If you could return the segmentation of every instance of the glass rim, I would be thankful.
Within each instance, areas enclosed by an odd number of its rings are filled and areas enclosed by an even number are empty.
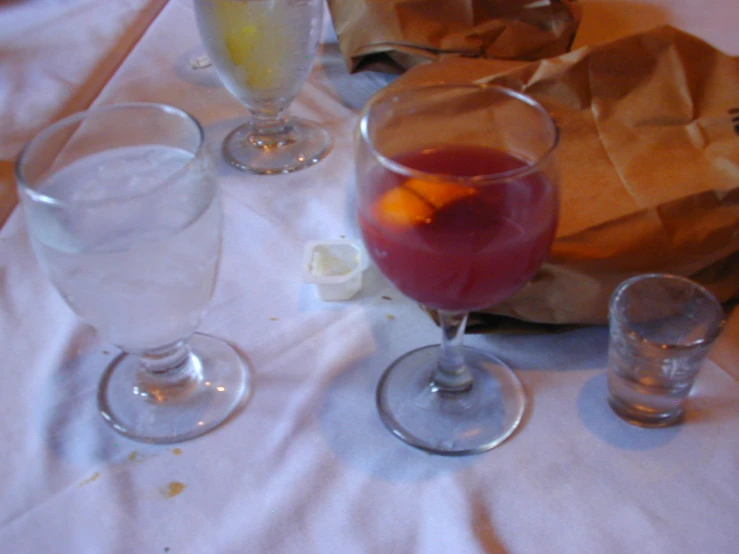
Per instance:
[[[29,140],[22,148],[16,159],[14,170],[17,186],[34,201],[58,207],[70,207],[91,208],[113,203],[132,201],[149,195],[165,187],[179,175],[185,172],[195,159],[201,155],[205,145],[205,135],[203,127],[196,118],[184,110],[164,103],[148,102],[127,102],[92,108],[74,113],[59,120],[45,127]],[[82,201],[74,201],[64,200],[51,195],[40,192],[30,185],[24,175],[23,168],[25,158],[33,147],[49,137],[59,130],[71,124],[80,122],[90,116],[108,112],[131,109],[154,109],[165,113],[177,115],[193,124],[197,134],[197,145],[193,154],[193,158],[155,186],[144,191],[117,197]]]
[[[609,320],[614,319],[621,327],[626,326],[631,327],[621,309],[615,307],[627,289],[636,283],[648,280],[662,280],[677,281],[687,285],[698,292],[712,304],[721,317],[717,325],[712,329],[705,336],[686,344],[678,344],[651,340],[633,331],[629,333],[638,338],[641,343],[662,351],[675,351],[690,350],[703,345],[710,345],[719,337],[726,320],[725,313],[721,304],[715,296],[704,286],[686,277],[672,274],[655,272],[636,275],[621,282],[612,293],[609,302]]]
[[[359,122],[359,132],[362,139],[374,157],[384,166],[391,171],[412,178],[417,178],[428,181],[441,181],[462,184],[479,184],[516,179],[539,171],[541,166],[550,158],[558,146],[561,134],[559,127],[550,113],[538,101],[527,95],[504,86],[491,84],[477,83],[436,83],[416,86],[391,93],[382,94],[369,102],[362,111]],[[467,176],[457,176],[441,173],[418,170],[397,162],[379,152],[369,136],[368,122],[370,113],[376,106],[393,98],[401,98],[423,90],[434,90],[443,90],[464,89],[481,91],[494,90],[526,104],[542,115],[551,124],[552,140],[548,148],[531,163],[526,159],[526,166],[496,173]]]

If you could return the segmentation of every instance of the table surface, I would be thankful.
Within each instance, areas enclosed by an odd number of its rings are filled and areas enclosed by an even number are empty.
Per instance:
[[[95,393],[102,369],[117,351],[76,318],[42,274],[30,250],[22,215],[14,208],[12,163],[23,143],[50,121],[86,107],[129,101],[162,101],[187,110],[201,120],[214,153],[224,136],[248,114],[208,70],[191,70],[189,61],[203,53],[189,0],[162,0],[13,0],[0,3],[0,222],[8,215],[0,233],[0,347],[3,379],[0,394],[0,552],[108,553],[377,552],[533,553],[632,552],[730,553],[739,551],[739,322],[735,315],[698,379],[684,425],[660,430],[638,429],[617,420],[604,403],[607,329],[595,327],[554,335],[473,336],[467,342],[495,352],[515,367],[531,401],[522,427],[510,440],[487,454],[461,458],[434,457],[404,445],[384,429],[374,409],[374,388],[383,369],[402,352],[438,341],[438,328],[373,269],[366,272],[364,289],[352,302],[324,303],[299,279],[302,250],[306,240],[358,237],[352,211],[352,130],[363,102],[391,78],[374,72],[348,76],[329,21],[317,64],[291,111],[326,125],[334,140],[334,151],[320,164],[295,174],[267,177],[245,175],[215,160],[225,200],[226,234],[219,282],[201,330],[234,343],[254,368],[255,392],[243,411],[225,425],[199,439],[171,446],[146,445],[125,439],[106,426],[97,413]],[[584,19],[574,47],[595,44],[669,22],[734,55],[739,55],[739,2],[728,0],[698,3],[689,0],[583,1]]]

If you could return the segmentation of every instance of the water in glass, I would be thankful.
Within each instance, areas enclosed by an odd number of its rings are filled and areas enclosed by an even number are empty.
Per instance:
[[[41,264],[74,311],[117,345],[129,352],[140,352],[173,343],[192,334],[198,326],[214,287],[221,236],[221,216],[217,195],[203,195],[205,189],[216,187],[201,171],[187,171],[174,178],[192,180],[185,194],[201,194],[196,211],[181,211],[185,198],[172,198],[166,203],[137,204],[120,218],[106,220],[110,214],[104,208],[80,212],[63,226],[44,216],[44,212],[31,213],[29,224],[34,228],[33,245]],[[163,179],[192,161],[194,155],[183,150],[164,146],[136,146],[111,150],[85,157],[68,166],[38,187],[39,193],[73,202],[105,202],[115,196],[125,203],[125,197],[147,192]]]

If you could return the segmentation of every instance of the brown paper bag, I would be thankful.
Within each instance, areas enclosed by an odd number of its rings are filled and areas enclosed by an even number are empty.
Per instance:
[[[438,60],[447,55],[460,55],[472,57],[531,60],[562,54],[568,50],[574,38],[581,16],[581,6],[574,0],[327,0],[341,50],[348,68],[352,73],[367,69],[397,73],[421,63]]]
[[[561,220],[550,258],[530,283],[507,301],[484,311],[525,321],[549,324],[581,324],[606,323],[608,297],[619,282],[638,273],[668,272],[687,276],[707,286],[722,302],[739,297],[739,57],[727,56],[696,38],[667,26],[600,46],[589,47],[552,59],[512,66],[498,61],[459,59],[414,68],[378,94],[424,83],[457,82],[482,82],[503,85],[529,94],[550,110],[562,131],[558,155],[561,172]],[[511,320],[477,314],[471,320],[470,331],[479,326],[505,327]]]

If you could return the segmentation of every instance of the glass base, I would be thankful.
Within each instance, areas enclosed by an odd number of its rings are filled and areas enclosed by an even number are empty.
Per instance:
[[[226,137],[222,147],[224,159],[231,165],[243,171],[248,171],[259,174],[276,174],[293,172],[315,164],[326,156],[331,149],[332,143],[329,133],[319,125],[313,122],[296,118],[289,118],[290,133],[282,140],[273,145],[266,145],[255,139],[252,135],[255,126],[250,122],[239,126]]]
[[[167,444],[192,439],[208,432],[226,420],[251,394],[249,369],[241,357],[230,345],[219,339],[204,334],[194,334],[188,342],[192,355],[190,362],[194,369],[192,377],[174,386],[168,385],[157,388],[148,383],[150,393],[144,393],[142,385],[142,369],[140,358],[134,355],[124,353],[117,357],[108,367],[102,378],[98,393],[98,404],[101,415],[115,430],[132,439],[143,442]]]
[[[639,427],[654,428],[665,427],[681,423],[684,419],[684,409],[681,407],[671,411],[660,411],[647,409],[634,406],[611,395],[610,394],[607,400],[610,407],[615,414],[628,423]]]
[[[396,360],[384,373],[377,388],[377,405],[382,420],[391,432],[410,445],[432,453],[447,455],[464,455],[484,452],[500,444],[511,435],[521,422],[526,402],[524,390],[516,375],[500,360],[491,355],[469,347],[462,347],[466,365],[472,374],[473,384],[466,392],[440,392],[432,383],[432,377],[439,355],[439,346],[428,346],[413,351]]]

